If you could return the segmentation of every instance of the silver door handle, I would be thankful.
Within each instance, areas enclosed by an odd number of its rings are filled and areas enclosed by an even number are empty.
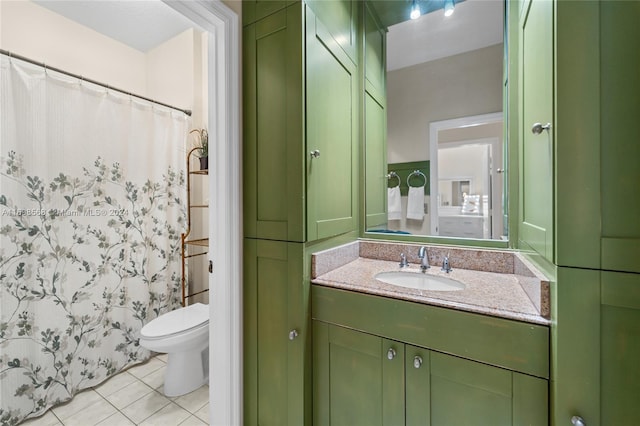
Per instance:
[[[298,333],[296,329],[294,329],[290,331],[288,336],[289,338],[289,340],[294,340],[298,335]]]
[[[574,416],[571,418],[571,422],[573,426],[586,426],[586,424],[583,419],[579,416]]]
[[[391,348],[390,347],[387,353],[387,357],[389,360],[393,360],[395,358],[396,354],[396,353],[395,349]]]
[[[310,151],[310,155],[311,159],[317,158],[320,157],[320,151],[317,149]]]
[[[414,368],[419,369],[421,366],[423,362],[423,359],[419,356],[415,356],[414,359]]]
[[[532,133],[537,135],[542,133],[543,130],[549,130],[551,127],[551,123],[544,124],[544,125],[540,123],[534,123],[531,130],[532,130]]]

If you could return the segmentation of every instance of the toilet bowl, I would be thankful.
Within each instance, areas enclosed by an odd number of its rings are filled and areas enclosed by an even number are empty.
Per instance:
[[[209,306],[200,303],[196,303],[164,314],[146,324],[140,331],[140,346],[155,352],[168,354],[163,391],[166,396],[173,397],[183,395],[198,388],[207,382],[208,378],[209,314]]]

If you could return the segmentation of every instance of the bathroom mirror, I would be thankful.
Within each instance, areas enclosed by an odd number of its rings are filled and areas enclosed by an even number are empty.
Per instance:
[[[367,209],[376,203],[370,203],[371,187],[380,188],[373,197],[384,199],[387,215],[375,215],[377,222],[369,220],[373,215],[367,210],[367,232],[482,239],[506,240],[506,196],[503,129],[504,47],[504,2],[499,0],[468,0],[455,3],[454,14],[444,16],[444,2],[417,2],[424,14],[417,19],[409,19],[410,2],[372,1],[370,5],[386,29],[386,167],[379,167],[381,176],[373,176],[367,169]],[[418,179],[406,179],[414,171],[423,172],[427,177],[422,194],[408,188],[422,185]],[[370,184],[376,179],[384,179],[385,185]],[[396,187],[400,181],[399,195],[387,187]],[[466,223],[474,223],[473,230],[465,229]],[[422,211],[416,212],[416,205],[422,205]]]

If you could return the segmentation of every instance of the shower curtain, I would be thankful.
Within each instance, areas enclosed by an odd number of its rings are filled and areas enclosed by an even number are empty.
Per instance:
[[[180,305],[180,235],[185,227],[185,146],[189,123],[187,115],[3,56],[0,76],[0,425],[13,424],[40,414],[53,405],[64,402],[84,388],[95,386],[124,368],[147,359],[150,353],[138,345],[139,331],[150,320]]]

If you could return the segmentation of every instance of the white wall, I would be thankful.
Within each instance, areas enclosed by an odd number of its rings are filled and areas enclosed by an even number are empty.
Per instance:
[[[107,82],[112,86],[147,96],[145,54],[52,12],[27,0],[2,0],[0,4],[2,10],[0,26],[0,48],[101,82]]]
[[[27,0],[2,0],[0,4],[0,48],[79,75],[105,83],[111,86],[182,108],[194,110],[195,124],[202,128],[203,119],[206,115],[206,103],[201,90],[206,88],[206,55],[206,40],[200,32],[190,29],[160,45],[146,54],[55,13]]]
[[[493,46],[389,72],[387,76],[388,145],[388,162],[392,163],[429,160],[429,122],[502,111],[503,44]]]

